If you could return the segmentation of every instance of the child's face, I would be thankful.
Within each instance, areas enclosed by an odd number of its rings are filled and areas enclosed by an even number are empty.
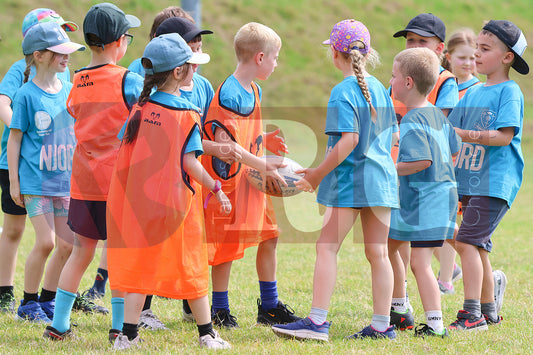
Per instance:
[[[407,32],[406,37],[406,49],[413,48],[419,48],[424,47],[429,49],[433,51],[438,55],[440,55],[442,51],[444,46],[440,39],[436,37],[424,37],[419,35],[412,32]]]
[[[50,70],[56,73],[62,72],[66,71],[68,67],[69,55],[67,54],[62,54],[56,53],[46,50],[43,55],[40,61],[44,64],[47,65]]]
[[[256,77],[261,80],[265,80],[272,74],[274,70],[277,66],[277,61],[279,54],[280,48],[276,49],[263,54],[262,58],[259,64],[259,71]]]
[[[394,98],[399,101],[404,102],[405,97],[408,92],[406,85],[406,79],[400,71],[399,67],[400,67],[399,63],[396,61],[393,62],[392,76],[390,80],[391,89],[394,94]]]
[[[469,78],[474,73],[476,69],[474,51],[475,53],[475,49],[468,45],[464,44],[456,47],[451,54],[447,54],[447,58],[450,63],[450,67],[453,74],[460,79],[465,79]]]
[[[477,39],[477,49],[475,50],[476,66],[479,73],[489,75],[501,69],[504,63],[504,61],[509,52],[506,47],[496,36],[488,34],[480,33]]]
[[[195,42],[188,42],[188,44],[191,49],[193,53],[202,53],[202,40]],[[199,66],[200,65],[194,64],[192,66],[193,68],[193,72],[196,72]]]

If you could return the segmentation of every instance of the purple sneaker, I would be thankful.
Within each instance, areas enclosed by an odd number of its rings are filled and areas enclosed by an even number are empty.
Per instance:
[[[275,334],[281,337],[291,338],[300,339],[298,340],[310,339],[322,341],[328,341],[329,337],[329,330],[331,323],[327,321],[320,325],[315,324],[310,318],[307,317],[291,323],[285,324],[277,324],[272,326],[272,329]]]
[[[384,331],[382,332],[376,330],[370,325],[358,332],[352,335],[347,337],[349,339],[358,339],[369,338],[378,339],[383,338],[394,339],[396,338],[396,334],[394,330],[394,326],[391,326]]]

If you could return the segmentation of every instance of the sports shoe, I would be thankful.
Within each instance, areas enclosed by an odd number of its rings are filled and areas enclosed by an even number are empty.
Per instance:
[[[56,329],[50,325],[45,328],[43,335],[44,338],[56,341],[61,341],[67,339],[65,338],[69,338],[76,339],[77,338],[73,332],[70,328],[64,332],[60,332]]]
[[[494,297],[496,308],[496,312],[499,314],[502,308],[505,289],[507,284],[507,280],[506,276],[504,272],[500,270],[493,270],[494,286]]]
[[[135,346],[135,347],[139,347],[142,340],[139,335],[134,339],[130,341],[127,336],[126,336],[121,333],[116,337],[113,347],[114,350],[123,350],[131,348]]]
[[[260,297],[257,300],[258,313],[257,318],[257,323],[267,325],[281,324],[285,324],[295,322],[301,319],[301,318],[294,315],[294,310],[289,306],[278,301],[277,307],[268,310],[264,310],[261,304]]]
[[[409,309],[407,310],[403,313],[398,312],[391,309],[390,314],[390,325],[394,325],[397,329],[401,331],[413,329],[414,325],[414,318],[412,313]]]
[[[488,325],[500,325],[502,320],[503,320],[503,317],[498,315],[496,320],[490,318],[488,315],[484,314],[483,313],[483,317],[484,317],[487,324]]]
[[[17,312],[16,311],[16,305],[17,303],[15,297],[10,293],[5,293],[0,296],[0,312],[13,313]]]
[[[476,317],[468,312],[464,310],[460,310],[457,315],[457,320],[450,325],[447,329],[454,330],[476,331],[479,330],[487,330],[488,328],[487,323],[485,319],[482,314],[480,317]]]
[[[105,307],[96,304],[85,296],[80,296],[78,293],[77,296],[74,302],[72,309],[75,310],[82,311],[85,313],[95,313],[93,312],[104,314],[108,314],[109,310]]]
[[[114,344],[116,339],[119,335],[121,332],[120,330],[116,329],[110,329],[109,332],[108,339],[111,344]]]
[[[30,301],[22,306],[23,300],[21,300],[21,304],[18,309],[16,319],[19,320],[26,320],[37,323],[51,323],[52,321],[48,318],[46,314],[42,309],[39,303],[34,301]]]
[[[221,349],[229,349],[232,347],[231,346],[227,341],[223,340],[215,330],[213,330],[214,335],[210,334],[209,334],[199,337],[199,343],[200,347],[204,347],[203,348],[216,350]]]
[[[44,302],[40,302],[39,300],[39,304],[41,308],[50,320],[53,320],[53,318],[55,307],[55,298],[50,301]]]
[[[272,329],[275,334],[281,337],[300,339],[298,340],[310,339],[322,341],[329,341],[329,330],[331,323],[326,321],[320,325],[315,324],[309,317],[307,317],[291,323],[285,324],[277,324],[272,326]]]
[[[165,324],[161,322],[157,316],[153,313],[151,309],[147,309],[147,310],[142,311],[139,320],[139,325],[138,323],[139,328],[142,328],[155,331],[156,330],[165,330],[169,329],[165,326]]]
[[[104,297],[106,293],[102,293],[93,287],[91,287],[91,288],[83,292],[82,295],[84,297],[87,299],[91,300],[100,299]]]
[[[415,329],[414,335],[417,337],[434,336],[444,338],[449,336],[448,330],[445,327],[443,330],[440,334],[435,332],[433,329],[426,324],[419,324]]]
[[[347,339],[360,339],[367,338],[378,339],[382,338],[395,339],[396,337],[396,333],[393,326],[388,327],[385,331],[381,332],[376,330],[370,325],[358,332],[352,335],[347,337]]]
[[[212,310],[212,315],[211,315],[214,326],[215,325],[222,328],[223,327],[228,329],[237,328],[239,327],[236,317],[230,314],[230,311],[225,309],[220,309],[222,310],[218,310],[215,314]]]
[[[454,267],[452,277],[452,283],[456,282],[457,281],[462,278],[463,274],[462,272],[462,268],[458,265],[454,263]]]
[[[449,283],[449,285],[447,285],[447,282],[442,282],[444,281],[437,280],[441,295],[442,294],[453,294],[455,293],[455,289],[454,288],[453,283]]]
[[[188,305],[187,300],[183,300],[182,309],[182,319],[186,322],[191,322],[191,323],[195,322],[195,319],[189,306]]]

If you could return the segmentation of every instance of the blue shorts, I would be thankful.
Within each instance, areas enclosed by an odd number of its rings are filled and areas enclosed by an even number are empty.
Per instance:
[[[106,223],[106,201],[97,201],[79,200],[71,198],[70,207],[67,224],[68,224],[72,231],[80,235],[91,239],[100,240],[107,240]]]
[[[456,240],[463,243],[473,245],[491,252],[492,248],[492,244],[491,237],[502,218],[509,209],[507,202],[499,198],[484,196],[463,196],[461,202],[462,202],[463,216],[462,220]]]
[[[70,197],[66,196],[49,196],[27,195],[23,195],[24,199],[24,202],[27,212],[29,218],[53,212],[55,217],[67,217],[69,209]]]

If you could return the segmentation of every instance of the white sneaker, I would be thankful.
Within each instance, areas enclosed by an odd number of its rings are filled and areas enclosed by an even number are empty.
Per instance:
[[[182,310],[182,317],[183,321],[193,323],[195,322],[195,319],[192,313],[188,313],[184,310]]]
[[[493,270],[494,286],[494,297],[496,309],[496,313],[499,314],[502,308],[505,289],[507,284],[507,280],[506,276],[504,272],[500,270]]]
[[[169,329],[165,326],[165,324],[160,321],[156,315],[152,313],[151,309],[149,309],[142,311],[142,312],[139,319],[139,325],[138,323],[139,328],[142,328],[150,330],[165,330]]]
[[[213,330],[213,331],[215,335],[214,337],[210,334],[209,334],[199,337],[199,341],[200,347],[204,347],[208,349],[218,350],[219,349],[229,349],[232,347],[231,346],[227,341],[223,340],[215,330]]]
[[[139,335],[134,339],[130,341],[127,336],[120,333],[116,338],[113,347],[114,350],[123,350],[128,349],[135,346],[136,347],[140,347],[139,343],[143,341],[139,338]]]

